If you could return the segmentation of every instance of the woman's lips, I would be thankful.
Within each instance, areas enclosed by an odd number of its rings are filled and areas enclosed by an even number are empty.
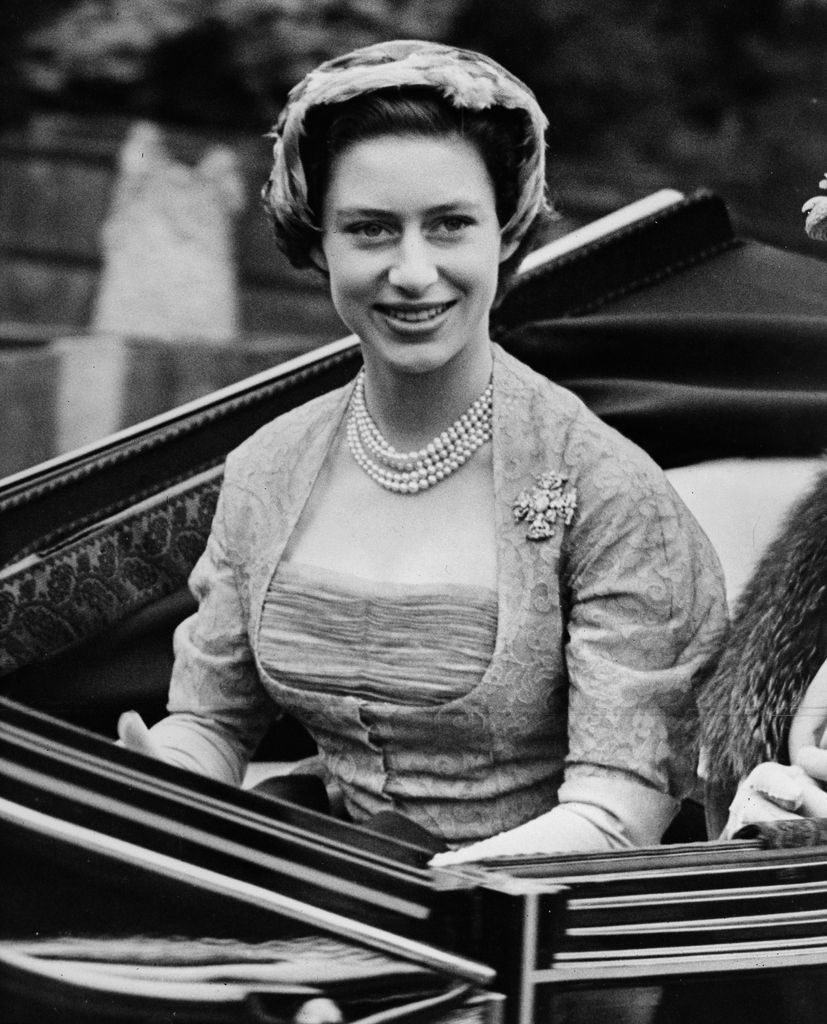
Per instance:
[[[419,324],[428,323],[436,319],[446,312],[449,308],[455,304],[455,299],[441,303],[435,303],[426,305],[410,306],[386,304],[377,304],[376,309],[391,320],[398,323],[411,324]]]

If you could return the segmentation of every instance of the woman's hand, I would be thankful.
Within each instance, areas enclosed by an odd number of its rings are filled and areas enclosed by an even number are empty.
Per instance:
[[[757,766],[740,785],[730,808],[728,821],[721,838],[730,839],[739,829],[751,824],[801,818],[827,818],[827,792],[799,765],[784,765],[773,762],[766,762]]]
[[[118,745],[153,758],[162,759],[159,747],[153,740],[149,730],[140,715],[134,711],[127,711],[120,716],[118,723]]]
[[[807,690],[791,723],[788,743],[791,763],[800,766],[808,776],[820,783],[827,783],[827,661],[817,672]],[[818,815],[827,817],[827,808]]]
[[[827,661],[813,678],[792,721],[788,741],[791,765],[768,762],[758,765],[740,785],[730,809],[729,820],[721,838],[730,838],[743,826],[759,822],[805,817],[827,818],[827,793],[821,784],[827,784]]]

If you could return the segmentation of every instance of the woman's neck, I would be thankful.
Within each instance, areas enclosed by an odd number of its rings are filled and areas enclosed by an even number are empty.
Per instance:
[[[433,372],[401,374],[384,366],[366,365],[365,391],[366,403],[371,416],[386,439],[399,450],[415,450],[430,442],[433,438],[453,424],[481,395],[491,378],[493,358],[489,347],[486,359],[478,359],[468,366],[447,365]]]

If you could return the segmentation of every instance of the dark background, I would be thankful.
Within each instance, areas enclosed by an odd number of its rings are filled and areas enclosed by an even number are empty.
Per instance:
[[[145,116],[175,125],[259,134],[274,120],[290,85],[320,59],[377,39],[409,35],[436,38],[481,50],[500,60],[533,87],[550,119],[551,185],[565,211],[590,214],[664,185],[690,190],[703,185],[721,192],[750,234],[807,250],[798,212],[827,166],[827,4],[822,0],[697,0],[691,6],[677,0],[408,0],[341,0],[337,2],[136,0],[118,3],[89,0],[5,0],[0,17],[0,43],[5,51],[0,86],[0,124],[19,124],[38,111],[57,110],[87,115]]]

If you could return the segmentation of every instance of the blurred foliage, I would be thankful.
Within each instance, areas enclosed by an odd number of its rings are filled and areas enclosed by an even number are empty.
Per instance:
[[[257,131],[274,120],[289,86],[323,58],[375,40],[406,36],[443,39],[488,52],[533,86],[551,121],[552,189],[567,192],[566,174],[593,181],[595,193],[614,188],[613,201],[624,201],[661,186],[714,188],[742,211],[752,230],[774,238],[789,225],[796,243],[801,233],[800,207],[824,170],[827,98],[827,0],[698,0],[690,7],[679,0],[295,0],[6,0],[4,56],[15,50],[15,69],[0,84],[14,82],[31,105],[155,118],[162,121]],[[4,104],[0,117],[21,107]]]
[[[557,152],[563,167],[574,157],[575,173],[614,183],[620,201],[664,185],[686,189],[708,187],[719,191],[741,214],[754,233],[777,238],[789,227],[795,244],[801,239],[799,210],[827,163],[827,3],[821,0],[698,0],[690,7],[677,0],[513,0],[508,6],[471,0],[453,28],[467,46],[483,48],[523,77],[536,91],[551,121],[549,140],[553,174]]]
[[[164,121],[242,128],[274,119],[290,86],[322,60],[361,45],[397,36],[436,38],[445,33],[457,3],[448,0],[436,3],[420,0],[224,0],[74,0],[56,16],[25,34],[18,61],[21,78],[36,101],[98,113],[123,113],[152,117]]]

